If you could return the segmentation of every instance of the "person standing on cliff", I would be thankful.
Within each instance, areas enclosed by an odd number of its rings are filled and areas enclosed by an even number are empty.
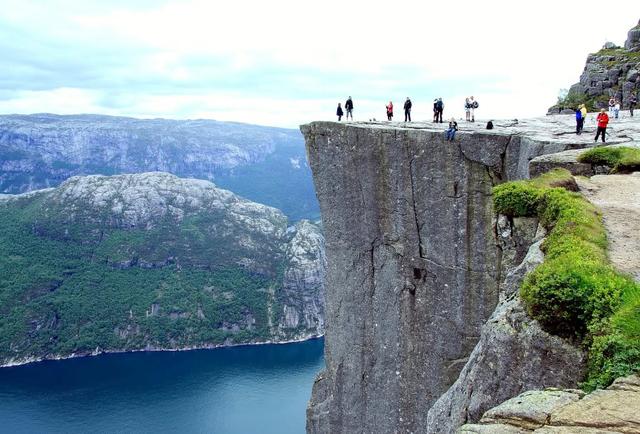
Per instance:
[[[437,113],[436,118],[436,122],[442,123],[443,121],[443,113],[444,105],[442,99],[443,98],[438,98],[436,105]]]
[[[437,106],[438,102],[438,98],[434,99],[433,110],[433,121],[434,123],[437,122],[438,116],[438,110]]]
[[[615,98],[613,97],[611,97],[608,103],[609,110],[609,114],[612,115],[613,115],[613,113],[615,105]]]
[[[584,126],[584,123],[586,119],[587,115],[587,109],[585,104],[581,104],[580,109],[582,116],[582,126]]]
[[[470,104],[470,110],[471,122],[475,122],[475,108],[476,110],[479,106],[478,102],[474,99],[474,96],[470,96],[469,100]]]
[[[389,103],[386,107],[386,110],[388,121],[392,121],[393,115],[393,105],[392,101],[389,101]]]
[[[602,133],[602,142],[605,143],[606,129],[609,121],[609,117],[607,114],[605,109],[603,107],[597,117],[597,133],[594,140],[596,143]]]
[[[576,135],[580,135],[582,131],[584,123],[584,119],[582,115],[582,111],[580,106],[575,110],[576,122]]]
[[[409,97],[408,96],[404,104],[405,120],[405,122],[411,122],[411,113],[412,103]]]
[[[633,117],[633,112],[635,107],[637,103],[637,98],[635,93],[630,94],[629,103],[630,116]]]
[[[465,111],[466,121],[470,121],[471,105],[469,98],[467,97],[465,100]]]
[[[336,114],[338,116],[338,120],[340,123],[342,117],[344,113],[342,107],[341,108],[341,103],[338,103]]]
[[[353,113],[352,115],[353,109],[353,102],[351,96],[349,96],[345,104],[346,114],[346,120],[350,120],[349,119],[350,116],[352,121],[353,121]]]
[[[616,99],[615,101],[614,108],[614,115],[615,119],[618,119],[619,115],[619,113],[621,106],[620,101]]]

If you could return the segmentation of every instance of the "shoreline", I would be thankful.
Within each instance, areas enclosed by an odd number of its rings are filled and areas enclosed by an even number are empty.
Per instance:
[[[95,350],[91,352],[81,353],[74,353],[67,355],[60,355],[48,357],[35,357],[13,360],[7,363],[0,364],[0,369],[23,366],[31,364],[49,361],[57,361],[113,354],[122,354],[146,352],[181,352],[203,350],[211,350],[236,347],[266,345],[281,345],[306,342],[311,340],[323,338],[325,334],[314,334],[305,337],[280,341],[249,342],[243,343],[207,345],[177,348],[148,348],[128,350]]]

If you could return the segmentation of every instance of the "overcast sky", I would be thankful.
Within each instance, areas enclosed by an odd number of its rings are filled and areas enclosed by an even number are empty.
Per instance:
[[[407,95],[414,101],[414,119],[429,119],[433,98],[443,97],[446,116],[463,116],[464,97],[473,94],[480,101],[479,118],[507,118],[543,115],[556,98],[559,90],[577,81],[589,52],[597,51],[607,39],[623,45],[628,30],[640,20],[640,1],[496,1],[337,1],[273,0],[269,1],[55,0],[0,0],[0,113],[98,113],[141,117],[206,118],[291,127],[317,119],[334,119],[336,104],[353,95],[356,119],[384,118],[384,106],[391,98],[399,109]]]

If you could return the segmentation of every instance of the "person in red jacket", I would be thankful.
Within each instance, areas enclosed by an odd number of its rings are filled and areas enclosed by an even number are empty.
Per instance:
[[[609,121],[609,117],[607,114],[605,109],[603,108],[597,117],[597,133],[594,140],[596,143],[601,133],[602,135],[602,142],[605,143],[606,129]]]

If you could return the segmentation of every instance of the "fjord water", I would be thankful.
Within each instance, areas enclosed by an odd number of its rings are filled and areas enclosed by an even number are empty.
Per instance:
[[[280,345],[263,345],[180,352],[155,352],[105,355],[58,361],[51,361],[0,369],[0,432],[23,433],[147,432],[216,433],[303,433],[305,428],[305,410],[315,375],[323,365],[323,340],[315,339],[306,342]]]

